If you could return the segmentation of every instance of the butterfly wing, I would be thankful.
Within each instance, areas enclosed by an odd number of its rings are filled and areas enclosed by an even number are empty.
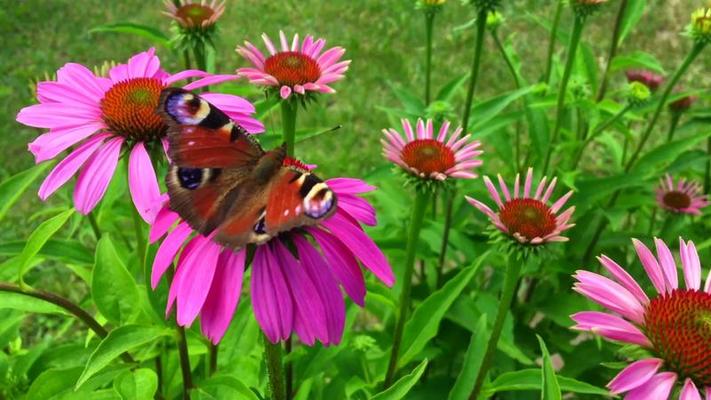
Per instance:
[[[173,163],[183,167],[204,168],[220,168],[237,167],[253,164],[265,153],[257,141],[252,138],[243,128],[236,124],[223,112],[197,95],[183,89],[175,88],[167,88],[162,91],[158,111],[168,126],[169,156]]]

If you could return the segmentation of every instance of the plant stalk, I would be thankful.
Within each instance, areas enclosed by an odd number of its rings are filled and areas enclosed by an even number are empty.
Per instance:
[[[667,143],[671,142],[673,139],[680,120],[681,114],[681,113],[676,112],[672,112],[671,117],[670,123],[670,127],[667,136]]]
[[[560,85],[557,97],[557,103],[555,125],[550,143],[549,142],[543,167],[543,175],[547,174],[553,150],[556,145],[559,138],[563,120],[565,108],[565,101],[567,92],[567,88],[572,72],[574,65],[578,47],[585,23],[585,19],[575,15],[573,29],[569,41],[567,58],[563,75]]]
[[[183,400],[190,400],[190,390],[195,386],[193,386],[189,356],[186,337],[185,333],[185,329],[176,323],[176,340],[178,348],[180,368],[181,369],[183,385]]]
[[[410,304],[410,298],[412,279],[412,275],[414,270],[416,251],[419,240],[420,232],[424,218],[425,213],[431,197],[430,193],[423,191],[418,191],[416,195],[410,222],[406,247],[406,259],[403,280],[403,285],[399,302],[400,307],[397,318],[388,368],[383,386],[387,388],[392,384],[397,368],[399,354],[405,322],[407,318]]]
[[[596,97],[596,101],[599,102],[603,99],[606,93],[608,85],[610,69],[611,67],[612,61],[616,55],[620,42],[620,38],[622,22],[625,15],[628,3],[628,0],[621,0],[619,9],[616,18],[612,37],[605,68],[599,89]]]
[[[600,135],[603,132],[609,127],[615,123],[627,113],[631,109],[631,105],[628,104],[622,109],[617,113],[601,124],[597,126],[593,132],[585,138],[578,152],[577,153],[573,163],[571,166],[571,170],[576,169],[583,156],[586,147]]]
[[[445,208],[445,217],[442,241],[438,258],[436,274],[436,278],[435,289],[439,289],[441,287],[444,270],[444,265],[446,258],[447,249],[452,220],[453,205],[456,194],[456,188],[454,187],[449,191],[445,192],[446,199]]]
[[[490,32],[492,37],[514,80],[516,90],[518,90],[522,87],[521,78],[514,65],[509,55],[506,51],[499,37],[497,29]],[[515,168],[518,172],[521,168],[520,159],[521,135],[521,124],[518,120],[516,127],[514,152],[515,151]],[[528,114],[528,103],[525,95],[522,101],[527,114]]]
[[[286,143],[287,149],[287,155],[293,156],[294,154],[296,123],[298,105],[294,102],[287,100],[282,100],[281,105],[281,110],[283,130],[282,134],[284,143]]]
[[[526,260],[518,260],[513,257],[509,257],[508,263],[504,279],[504,285],[502,289],[500,301],[491,335],[489,339],[484,357],[476,379],[474,388],[469,398],[471,400],[476,400],[480,392],[489,369],[493,360],[506,316],[510,308],[514,296],[522,266]]]
[[[282,367],[281,347],[279,343],[275,344],[271,343],[266,336],[263,337],[264,347],[264,354],[268,375],[270,388],[273,400],[286,400],[286,394],[284,382],[284,375]]]
[[[291,399],[293,390],[293,365],[291,361],[287,361],[285,364],[286,395],[287,399]],[[285,343],[285,351],[287,357],[292,352],[292,339],[290,336]]]
[[[706,163],[706,167],[704,181],[704,193],[708,194],[710,189],[711,189],[711,137],[707,139],[707,153],[709,157],[709,158]]]
[[[210,343],[208,351],[209,351],[209,374],[210,376],[216,373],[217,369],[218,358],[219,352],[219,344],[214,344]]]
[[[550,86],[551,74],[552,76],[553,54],[555,49],[555,45],[557,38],[557,34],[558,30],[563,7],[565,3],[565,0],[558,0],[555,12],[548,45],[546,70],[544,74],[543,81]]]
[[[470,76],[470,80],[465,103],[462,121],[462,126],[466,133],[468,127],[474,94],[476,89],[480,67],[484,39],[485,35],[487,12],[483,7],[482,9],[478,11],[476,22],[476,36],[474,56]]]
[[[90,223],[90,225],[94,235],[97,242],[101,239],[102,234],[93,212],[87,213],[87,217]]]
[[[426,51],[425,68],[425,106],[429,105],[431,101],[431,84],[432,62],[432,50],[433,30],[434,20],[436,13],[432,11],[426,11],[425,14]]]

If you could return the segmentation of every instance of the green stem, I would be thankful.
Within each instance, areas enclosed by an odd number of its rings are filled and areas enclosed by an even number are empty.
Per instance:
[[[601,124],[597,126],[593,132],[585,138],[571,166],[571,170],[575,170],[581,160],[584,153],[585,148],[599,136],[603,132],[609,127],[615,123],[627,113],[631,109],[631,105],[628,104],[617,113]]]
[[[279,343],[275,344],[271,343],[266,336],[263,337],[264,347],[264,353],[271,393],[274,400],[286,400],[286,393],[284,383],[284,376],[282,368],[281,351],[281,347]]]
[[[573,28],[569,41],[567,58],[563,75],[557,97],[556,117],[554,130],[547,150],[543,168],[543,175],[547,174],[553,150],[556,145],[559,138],[562,125],[565,108],[565,103],[567,88],[573,69],[577,50],[585,23],[585,19],[575,16]]]
[[[407,316],[410,303],[411,282],[415,263],[415,256],[425,212],[430,201],[430,193],[423,191],[418,191],[416,195],[412,211],[406,247],[406,257],[405,266],[399,303],[400,306],[395,329],[388,368],[383,387],[388,388],[391,384],[396,373],[401,342],[405,323]]]
[[[144,222],[136,210],[135,209],[132,213],[133,224],[136,241],[137,256],[139,261],[140,270],[143,271],[145,268],[147,252],[147,240],[143,232],[143,222]]]
[[[191,61],[190,54],[189,50],[185,49],[183,52],[183,59],[184,65],[186,70],[192,69],[192,65]]]
[[[217,372],[217,366],[219,350],[219,344],[214,344],[210,343],[208,351],[209,351],[209,374],[210,376]]]
[[[482,9],[478,11],[476,22],[476,36],[474,56],[470,76],[470,80],[465,103],[462,121],[462,126],[465,131],[467,130],[475,91],[477,84],[481,61],[481,57],[486,26],[487,11],[483,6]]]
[[[282,100],[281,105],[281,110],[283,130],[282,134],[284,143],[286,143],[287,149],[287,153],[290,157],[294,155],[296,121],[298,106],[296,103],[288,100]]]
[[[94,235],[97,242],[101,239],[102,234],[93,212],[90,212],[87,216],[88,219],[90,223],[90,225]]]
[[[514,65],[509,55],[506,51],[500,39],[497,31],[494,29],[491,33],[492,37],[514,80],[516,90],[521,89],[521,78]],[[517,171],[521,169],[520,158],[521,132],[521,125],[520,121],[517,121],[515,137],[515,168]],[[523,102],[524,108],[526,109],[526,113],[528,113],[527,101],[524,95]]]
[[[658,211],[658,207],[655,207],[650,218],[649,230],[648,231],[648,236],[650,236],[654,233],[653,232],[656,222],[656,216]]]
[[[711,188],[711,136],[707,141],[707,154],[709,157],[708,161],[707,159],[704,181],[704,193],[708,193]]]
[[[681,113],[676,112],[672,112],[671,116],[670,127],[667,136],[667,143],[671,142],[673,140],[675,133],[677,127],[680,120],[681,114]]]
[[[456,188],[452,188],[451,192],[447,191],[445,195],[446,196],[445,215],[444,227],[442,241],[439,254],[436,272],[436,279],[435,288],[438,289],[441,287],[444,270],[444,262],[445,262],[452,219],[453,205],[454,199],[456,195]]]
[[[666,103],[668,97],[678,81],[705,46],[705,42],[697,42],[669,81],[666,86],[664,91],[661,96],[653,115],[646,128],[633,154],[632,154],[625,167],[625,172],[629,172],[640,155],[657,122]]]
[[[489,369],[493,360],[506,316],[511,306],[521,269],[526,260],[518,260],[513,257],[509,257],[508,263],[504,279],[504,285],[502,289],[500,301],[493,327],[491,335],[489,339],[484,357],[475,382],[474,388],[469,398],[471,400],[476,400],[480,392]]]
[[[555,48],[555,44],[557,40],[557,34],[561,17],[563,6],[566,0],[559,0],[556,8],[555,12],[548,45],[547,57],[547,61],[545,73],[543,82],[549,85],[551,80],[553,61],[553,55]]]
[[[190,391],[193,387],[192,376],[186,337],[184,328],[176,323],[176,338],[179,354],[179,361],[182,374],[183,388],[183,400],[190,400]]]
[[[291,399],[293,390],[293,364],[290,360],[285,363],[285,366],[286,394],[287,399]],[[289,356],[292,351],[292,340],[291,336],[285,341],[285,353],[287,357]]]
[[[156,398],[159,399],[163,399],[163,369],[162,358],[160,355],[155,358],[155,366],[157,379],[157,383]]]
[[[606,93],[609,79],[610,68],[613,60],[617,53],[620,42],[620,36],[622,23],[628,4],[628,0],[621,0],[619,9],[616,18],[612,37],[605,68],[599,89],[596,97],[596,101],[599,102],[603,99]]]
[[[433,27],[435,15],[435,12],[431,11],[426,11],[425,14],[426,49],[425,70],[425,106],[429,105],[431,101],[431,83],[432,61],[432,45]]]

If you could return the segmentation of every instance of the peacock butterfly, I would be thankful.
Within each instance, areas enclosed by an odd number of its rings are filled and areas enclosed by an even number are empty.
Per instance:
[[[169,146],[168,154],[171,162],[166,178],[170,205],[191,227],[205,236],[212,235],[215,241],[235,249],[251,243],[260,244],[285,231],[298,227],[314,225],[329,217],[336,209],[336,196],[326,183],[310,172],[305,165],[287,156],[285,146],[265,152],[257,141],[219,109],[192,92],[177,88],[166,88],[161,93],[158,112],[168,126],[167,134]]]

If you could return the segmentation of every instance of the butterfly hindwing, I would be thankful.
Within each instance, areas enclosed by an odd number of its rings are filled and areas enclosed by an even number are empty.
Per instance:
[[[181,166],[199,168],[220,168],[237,167],[255,163],[264,153],[261,147],[243,128],[236,124],[223,112],[198,96],[186,90],[175,88],[166,88],[161,94],[159,112],[168,126],[169,156],[174,163]]]

